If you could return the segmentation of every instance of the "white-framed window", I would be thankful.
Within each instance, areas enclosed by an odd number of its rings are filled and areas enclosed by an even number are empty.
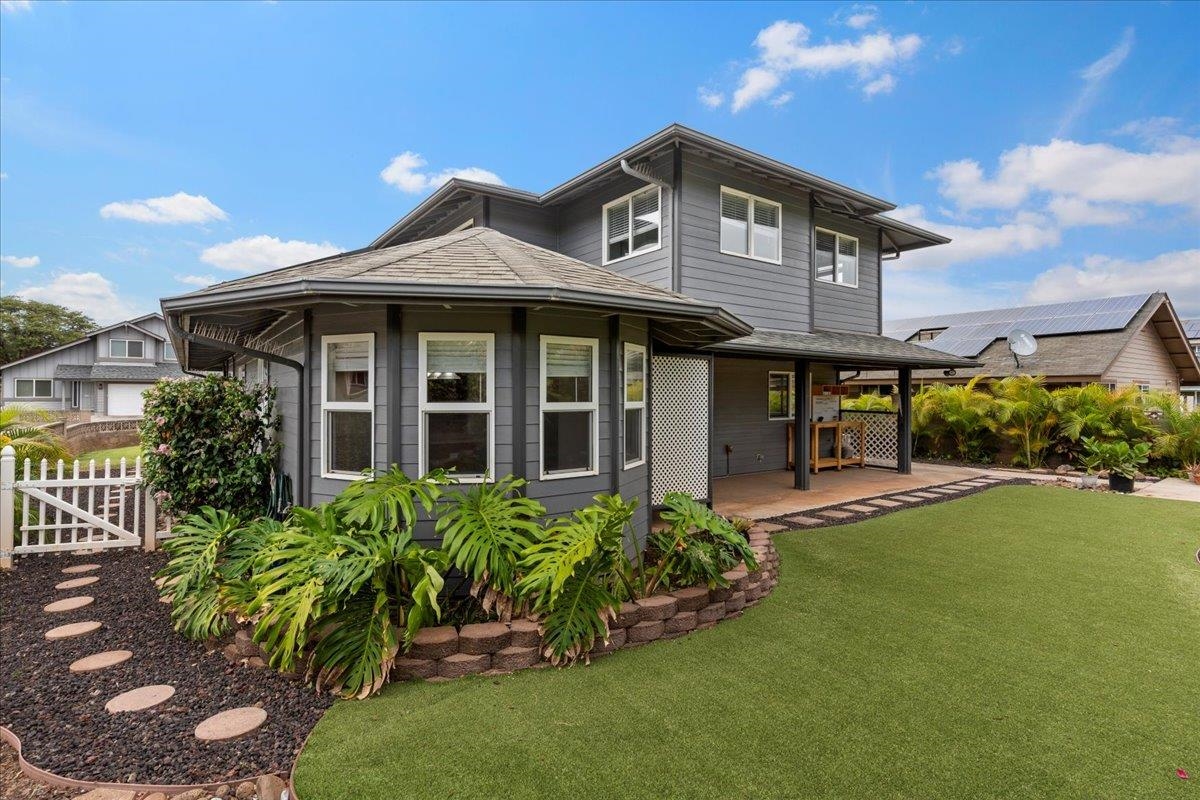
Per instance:
[[[816,228],[816,276],[817,280],[854,288],[858,286],[858,273],[859,239],[824,229]]]
[[[781,260],[782,204],[726,187],[720,187],[720,251],[725,254],[746,257],[778,264]]]
[[[330,478],[356,479],[362,471],[374,465],[374,429],[375,361],[373,333],[322,336],[322,453],[323,475]]]
[[[624,410],[623,414],[624,460],[625,469],[645,464],[646,432],[646,388],[647,354],[646,346],[625,342],[623,357],[623,390]]]
[[[790,420],[795,418],[795,397],[794,372],[770,371],[768,375],[768,418],[772,420]]]
[[[1144,394],[1148,394],[1151,390],[1151,385],[1148,383],[1136,383],[1135,385],[1140,393]]]
[[[144,357],[144,344],[143,340],[111,339],[109,341],[110,358],[137,358],[139,359]]]
[[[541,476],[542,480],[598,474],[598,397],[597,384],[599,343],[597,339],[559,336],[541,336],[540,341],[540,406]]]
[[[70,402],[70,407],[73,409],[79,409],[81,405],[82,390],[80,381],[71,381]]]
[[[53,397],[53,379],[16,379],[14,389],[16,399],[44,399]]]
[[[163,346],[163,361],[177,361],[178,359],[173,344],[168,341],[164,341]]]
[[[493,333],[447,332],[424,332],[419,334],[419,457],[421,474],[436,468],[453,470],[456,477],[465,482],[480,482],[494,470],[495,338]]]
[[[653,186],[629,194],[604,205],[602,212],[602,260],[605,265],[631,256],[656,250],[661,247],[661,187]]]

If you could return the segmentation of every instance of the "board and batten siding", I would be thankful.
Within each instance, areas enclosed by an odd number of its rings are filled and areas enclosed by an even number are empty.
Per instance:
[[[681,220],[682,294],[718,304],[756,327],[793,331],[809,331],[810,298],[809,277],[809,195],[805,192],[763,181],[693,153],[684,152]],[[720,252],[720,190],[723,186],[782,204],[782,264]]]
[[[666,289],[671,289],[671,190],[663,188],[660,197],[661,224],[659,249],[631,256],[608,264],[603,263],[603,224],[602,209],[607,203],[653,185],[622,173],[620,177],[561,206],[558,213],[559,233],[557,245],[553,248],[566,255]],[[666,154],[652,161],[649,168],[653,174],[666,178],[671,177],[672,163],[670,154]]]
[[[818,210],[816,217],[817,227],[858,238],[858,265],[859,277],[857,287],[835,284],[819,280],[815,281],[815,296],[813,329],[826,331],[880,334],[880,256],[878,244],[879,227]]]
[[[1149,384],[1150,388],[1178,392],[1180,387],[1179,374],[1167,350],[1152,324],[1148,323],[1136,333],[1102,376],[1101,382],[1116,384],[1120,386],[1132,384]]]
[[[5,369],[1,375],[3,404],[15,404],[43,410],[63,410],[64,398],[68,396],[71,381],[65,381],[54,378],[58,365],[91,365],[95,360],[96,347],[94,339],[89,338],[65,349],[43,355]],[[15,397],[15,380],[22,379],[52,379],[52,397],[39,399],[19,398]],[[91,410],[89,405],[83,410]]]

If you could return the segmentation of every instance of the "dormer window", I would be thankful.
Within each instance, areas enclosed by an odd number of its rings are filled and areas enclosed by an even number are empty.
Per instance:
[[[723,187],[720,196],[720,249],[722,253],[752,258],[777,263],[781,262],[781,229],[782,207],[779,203]]]
[[[831,231],[818,228],[816,232],[816,278],[820,281],[853,287],[858,286],[858,239]]]
[[[632,193],[603,206],[603,263],[607,264],[635,255],[659,249],[661,245],[661,189],[657,186]]]

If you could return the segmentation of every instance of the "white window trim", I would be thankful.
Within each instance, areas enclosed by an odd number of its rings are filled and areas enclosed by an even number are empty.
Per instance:
[[[119,338],[112,338],[108,340],[109,346],[109,357],[123,359],[145,359],[145,344],[144,340],[123,339]],[[142,355],[137,357],[128,355],[129,349],[129,344],[132,342],[140,343],[142,346]],[[124,342],[126,345],[126,356],[118,356],[113,354],[113,346],[114,342]]]
[[[857,237],[818,226],[814,230],[835,236],[834,267],[834,277],[830,279],[822,278],[815,274],[816,264],[812,265],[815,279],[823,284],[854,289],[859,287],[858,279],[861,273],[862,261],[861,240]],[[853,283],[837,281],[836,277],[837,273],[836,262],[840,249],[840,239],[846,239],[853,240],[856,244],[856,279]],[[815,241],[812,248],[815,255],[816,249]]]
[[[718,244],[720,252],[725,255],[779,265],[782,265],[783,225],[784,214],[782,203],[754,195],[722,185],[718,195],[717,211],[718,221]],[[720,223],[722,218],[721,209],[721,194],[730,194],[748,200],[747,239],[748,253],[742,253],[726,250],[720,247]],[[754,254],[753,220],[754,216],[754,206],[757,202],[776,207],[778,215],[778,252],[774,258],[768,258]]]
[[[38,400],[53,399],[54,395],[54,390],[53,379],[23,378],[16,378],[14,381],[14,398],[19,399]],[[48,394],[37,394],[37,384],[40,382],[46,383],[50,385],[50,389]],[[30,394],[21,394],[19,387],[23,383],[30,383]]]
[[[540,338],[539,391],[539,477],[544,481],[599,475],[599,339],[595,338],[543,335]],[[545,469],[545,412],[590,411],[592,432],[591,465],[588,469],[548,473]],[[588,402],[548,402],[547,397],[547,345],[553,343],[589,345],[592,349],[592,400]]]
[[[178,355],[174,348],[173,344],[169,341],[163,341],[163,361],[178,362]],[[167,348],[171,348],[171,353],[167,356]]]
[[[336,471],[329,468],[329,441],[327,437],[328,419],[328,411],[352,411],[371,414],[371,457],[369,467],[375,467],[375,394],[376,386],[375,363],[375,333],[358,333],[353,334],[326,335],[321,337],[321,435],[320,439],[321,451],[322,477],[330,480],[353,481],[362,477],[360,471],[355,473]],[[367,401],[328,401],[328,345],[332,343],[366,341],[368,345],[368,382]]]
[[[601,251],[602,265],[608,265],[661,250],[663,242],[663,220],[662,187],[651,187],[643,187],[611,201],[602,206],[601,215]],[[632,240],[634,229],[633,219],[632,198],[636,195],[644,193],[651,188],[657,189],[659,215],[658,242],[652,247],[648,247],[634,251],[632,247]],[[628,254],[615,259],[608,259],[608,234],[607,230],[608,220],[607,213],[608,209],[623,203],[629,204],[629,242],[631,250]]]
[[[769,370],[768,374],[767,399],[767,419],[771,422],[781,422],[794,421],[795,417],[795,408],[796,404],[795,399],[796,394],[794,385],[795,379],[795,373],[786,371],[776,370]],[[770,390],[771,378],[777,375],[782,375],[787,377],[788,381],[788,392],[786,401],[788,406],[787,415],[780,417],[771,415],[770,404]]]
[[[625,342],[623,346],[621,379],[622,385],[622,409],[620,431],[623,462],[623,470],[632,469],[646,464],[647,426],[646,402],[649,366],[646,346]],[[626,416],[624,412],[630,409],[638,409],[642,411],[640,418],[641,458],[632,461],[628,460],[625,451],[625,426]],[[627,396],[626,377],[629,355],[638,353],[642,354],[643,372],[643,393],[641,401],[630,401]]]
[[[490,332],[420,332],[418,336],[418,471],[422,476],[428,471],[426,450],[426,412],[488,413],[488,446],[487,467],[484,475],[453,474],[460,483],[482,483],[495,473],[495,334]],[[465,341],[485,339],[487,343],[486,401],[481,403],[453,402],[432,402],[428,401],[427,367],[427,342],[432,341]]]

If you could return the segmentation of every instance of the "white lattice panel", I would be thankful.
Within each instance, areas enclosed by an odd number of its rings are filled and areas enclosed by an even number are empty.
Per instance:
[[[708,499],[709,487],[709,425],[710,372],[708,359],[657,355],[652,358],[651,407],[652,438],[651,499],[653,504],[660,504],[668,492],[678,491],[690,493],[697,499]]]
[[[866,421],[866,459],[869,464],[896,467],[898,462],[898,417],[895,413],[881,412],[842,411],[842,420]],[[847,431],[845,438],[849,447],[856,455],[859,451],[858,431]]]

